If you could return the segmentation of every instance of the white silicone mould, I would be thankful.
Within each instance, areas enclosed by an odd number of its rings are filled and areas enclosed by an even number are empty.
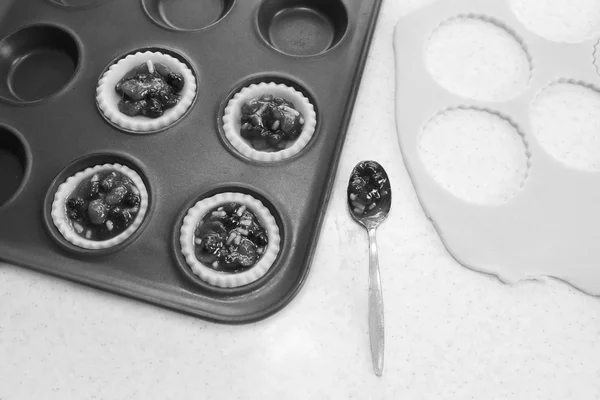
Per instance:
[[[502,281],[510,283],[542,276],[551,276],[561,279],[590,294],[600,295],[600,251],[598,229],[600,225],[600,173],[570,168],[548,154],[535,137],[529,116],[531,104],[545,87],[557,81],[565,81],[590,86],[599,81],[592,57],[597,39],[569,45],[551,42],[529,31],[517,20],[506,0],[448,0],[437,2],[400,20],[395,31],[396,83],[396,116],[398,137],[404,160],[422,205],[449,251],[459,262],[470,268],[498,276]],[[436,114],[457,107],[483,109],[510,119],[523,134],[530,158],[530,170],[522,189],[512,198],[500,205],[476,204],[461,200],[436,182],[428,172],[419,156],[419,137],[426,123]],[[497,21],[514,32],[532,58],[532,77],[526,90],[512,100],[501,102],[485,102],[466,99],[444,89],[432,78],[424,62],[424,52],[429,37],[442,23],[460,16]]]

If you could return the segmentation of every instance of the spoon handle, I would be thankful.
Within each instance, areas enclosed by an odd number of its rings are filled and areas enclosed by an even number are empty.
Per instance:
[[[377,376],[381,376],[383,372],[384,362],[384,313],[382,289],[378,260],[378,254],[375,228],[368,229],[370,250],[369,287],[369,293],[368,297],[369,305],[369,331],[371,352],[374,372]]]

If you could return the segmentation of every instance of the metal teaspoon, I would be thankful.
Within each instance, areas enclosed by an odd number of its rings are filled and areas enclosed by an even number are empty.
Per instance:
[[[378,255],[376,239],[376,229],[389,213],[391,205],[391,188],[387,174],[381,165],[374,161],[362,161],[356,165],[351,174],[347,192],[348,207],[353,218],[367,229],[369,237],[370,262],[369,275],[368,310],[370,345],[374,371],[377,376],[382,376],[384,365],[384,314],[382,288],[378,260]]]

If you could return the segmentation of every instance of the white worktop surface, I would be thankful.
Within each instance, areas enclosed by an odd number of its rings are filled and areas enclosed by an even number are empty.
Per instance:
[[[0,400],[61,399],[402,399],[600,399],[600,301],[553,279],[523,282],[509,287],[493,277],[470,271],[451,258],[421,208],[402,160],[396,137],[394,114],[393,28],[400,17],[427,4],[430,0],[385,0],[380,18],[310,275],[299,295],[279,313],[259,323],[234,327],[215,324],[8,265],[0,265]],[[366,232],[349,217],[345,202],[347,180],[353,166],[362,159],[375,159],[386,167],[393,187],[393,212],[378,232],[386,318],[386,361],[384,377],[378,378],[372,373],[367,324],[368,253]]]

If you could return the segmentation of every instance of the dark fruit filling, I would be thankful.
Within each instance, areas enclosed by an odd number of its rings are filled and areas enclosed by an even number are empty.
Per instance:
[[[80,183],[66,202],[67,217],[71,220],[74,231],[80,236],[86,239],[96,241],[108,240],[118,235],[127,229],[133,222],[139,211],[141,201],[140,192],[131,179],[119,172],[113,170],[94,174],[92,177]]]
[[[383,169],[378,163],[371,161],[365,161],[358,164],[352,172],[348,189],[349,202],[351,205],[352,210],[355,215],[368,215],[377,212],[380,207],[387,206],[387,203],[391,202],[391,193],[389,181],[387,175]]]
[[[239,272],[250,269],[258,262],[268,243],[267,233],[256,217],[246,206],[235,203],[229,203],[212,210],[204,216],[198,225],[195,232],[195,252],[197,259],[205,265],[217,271],[230,272]]]
[[[287,147],[289,142],[296,140],[302,131],[304,123],[304,119],[301,113],[294,108],[294,104],[280,97],[275,97],[271,95],[264,95],[246,102],[242,107],[241,128],[240,133],[243,138],[249,141],[253,148],[260,151],[280,151]]]
[[[173,73],[166,65],[159,63],[144,63],[128,72],[115,86],[115,90],[121,97],[118,107],[121,112],[129,116],[133,116],[142,115],[151,118],[157,118],[163,115],[164,110],[171,108],[177,105],[180,100],[180,96],[178,93],[184,88],[184,79],[182,75],[177,73]],[[151,67],[154,71],[149,71]]]

